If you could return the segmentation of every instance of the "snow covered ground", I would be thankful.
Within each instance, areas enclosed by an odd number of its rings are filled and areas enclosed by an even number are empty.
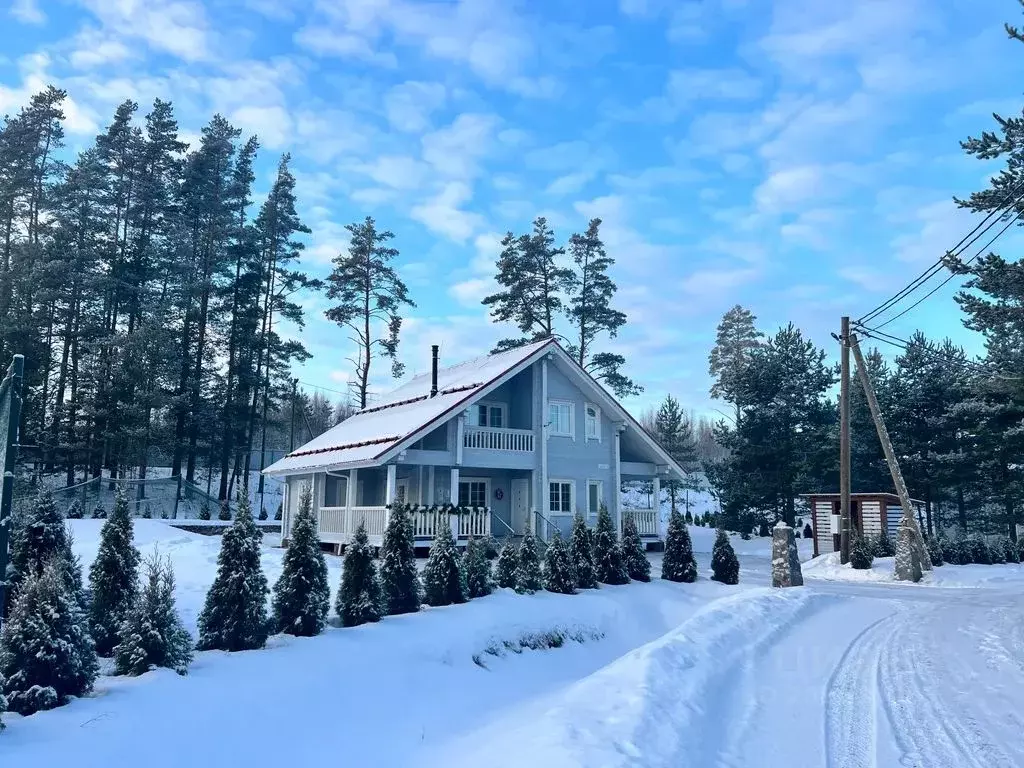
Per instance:
[[[316,639],[273,638],[267,650],[235,654],[199,653],[187,678],[160,671],[135,679],[101,678],[94,696],[27,718],[7,714],[8,729],[0,738],[0,765],[9,756],[24,765],[129,766],[306,765],[326,759],[373,766],[765,766],[1024,766],[1024,569],[1020,566],[943,566],[921,586],[892,583],[890,562],[877,561],[869,584],[823,558],[807,565],[805,589],[768,590],[770,539],[733,540],[742,565],[740,587],[727,587],[706,580],[714,531],[691,527],[703,578],[696,584],[638,583],[568,596],[499,594],[463,605],[385,619],[379,625],[330,630]],[[175,562],[180,607],[190,631],[214,572],[219,539],[174,530],[157,520],[136,522],[136,540],[145,553],[156,545]],[[99,522],[75,520],[76,549],[87,566],[96,551]],[[557,631],[568,638],[562,648],[508,651],[538,634]],[[262,563],[272,582],[280,571],[281,552],[268,535]],[[340,578],[340,559],[328,556],[332,585]],[[802,556],[808,559],[810,542],[800,541]]]

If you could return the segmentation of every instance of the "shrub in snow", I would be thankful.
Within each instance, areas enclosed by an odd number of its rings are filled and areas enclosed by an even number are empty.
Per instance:
[[[568,548],[562,538],[560,532],[556,529],[545,553],[544,564],[544,589],[551,592],[563,594],[576,594],[575,577]]]
[[[4,680],[3,693],[11,710],[24,715],[65,704],[70,696],[81,696],[91,689],[98,673],[97,657],[88,630],[88,620],[66,583],[59,557],[45,564],[41,574],[31,572],[22,584],[0,636],[0,679]]]
[[[639,534],[634,515],[631,513],[627,513],[623,522],[623,535],[622,542],[623,564],[627,574],[630,579],[646,582],[650,582],[650,563],[646,555],[645,548]]]
[[[21,585],[31,576],[40,576],[47,563],[55,558],[61,563],[58,567],[70,589],[75,589],[77,580],[78,602],[84,606],[84,598],[81,594],[81,576],[75,574],[76,563],[71,550],[71,538],[62,514],[58,510],[52,495],[48,489],[44,489],[28,509],[19,513],[12,522],[13,528],[10,539],[10,550],[7,573],[6,605],[2,606],[4,616],[8,615],[14,599]]]
[[[381,587],[366,530],[365,521],[360,521],[353,539],[346,547],[340,588],[337,596],[335,609],[344,627],[350,627],[378,621],[382,614]]]
[[[712,579],[721,583],[731,585],[738,584],[739,574],[739,562],[725,530],[719,529],[716,534],[716,538],[713,548],[711,566],[713,572]]]
[[[538,551],[536,539],[532,532],[527,530],[519,546],[515,574],[515,590],[521,594],[531,594],[543,588],[541,574],[540,557]]]
[[[106,512],[102,504],[98,503],[94,509],[92,513],[92,519],[106,519]]]
[[[468,597],[472,599],[489,595],[493,590],[493,580],[491,562],[488,556],[488,546],[486,540],[470,538],[467,543],[464,559],[465,563],[467,590]]]
[[[437,534],[430,548],[428,559],[423,572],[424,602],[432,606],[440,606],[463,603],[467,600],[465,574],[461,560],[456,550],[456,546],[449,525],[441,525]]]
[[[928,540],[926,544],[929,558],[934,568],[944,565],[944,551],[943,540],[937,535],[932,535]]]
[[[91,590],[90,625],[97,652],[99,656],[110,656],[119,640],[119,632],[135,597],[138,578],[139,553],[133,544],[133,524],[127,499],[122,489],[118,487],[112,512],[102,526],[99,550],[89,570],[89,581]]]
[[[694,523],[694,519],[692,514],[691,514],[690,510],[687,510],[684,517],[687,524],[692,524]]]
[[[850,563],[853,569],[862,570],[866,570],[870,569],[873,563],[874,555],[874,548],[872,542],[855,529],[852,533],[852,540],[850,543]]]
[[[771,530],[769,525],[767,521],[761,521],[758,528],[758,537],[767,537],[771,535]]]
[[[575,515],[569,543],[569,553],[575,579],[576,586],[581,589],[592,589],[598,587],[594,558],[593,533],[587,525],[583,514],[578,511]]]
[[[168,511],[165,506],[161,511],[161,519],[169,519],[169,516]]]
[[[115,669],[117,674],[137,676],[155,668],[169,668],[184,676],[192,659],[192,639],[182,625],[175,607],[173,571],[169,557],[165,562],[155,555],[147,560],[146,580],[127,615],[120,630],[121,640],[114,649]]]
[[[607,507],[602,504],[598,517],[594,548],[595,569],[597,580],[603,583],[615,585],[628,583],[630,579],[624,566],[622,551],[614,525]]]
[[[812,524],[808,523],[804,525],[803,532],[803,538],[808,539],[813,538],[813,530],[811,525]]]
[[[223,499],[220,503],[218,519],[222,521],[227,521],[231,520],[230,506],[227,499]],[[248,504],[247,491],[244,492],[246,497],[245,501],[248,509]]]
[[[496,538],[492,535],[489,535],[481,541],[484,547],[485,554],[488,559],[493,559],[497,557],[499,553],[499,546]]]
[[[325,628],[329,609],[330,591],[326,562],[320,546],[316,520],[312,511],[310,487],[307,483],[301,491],[299,506],[292,528],[289,544],[282,561],[282,571],[273,589],[272,611],[277,632],[299,636],[316,636]]]
[[[208,500],[207,502],[205,499],[202,505],[198,514],[198,520],[211,520],[211,512]]]
[[[380,552],[380,577],[384,612],[389,615],[395,615],[419,611],[422,591],[415,561],[414,536],[411,519],[407,513],[406,508],[393,508],[384,535]]]
[[[224,533],[218,559],[217,575],[206,596],[204,606],[198,618],[199,639],[198,650],[216,650],[237,651],[261,648],[265,645],[269,630],[266,601],[269,589],[260,564],[262,534],[253,521],[247,497],[243,494],[239,498],[237,514],[233,525]]]
[[[1020,538],[1022,539],[1018,539],[1017,544],[1019,561],[1024,563],[1024,538]]]
[[[662,579],[675,582],[688,583],[696,582],[698,576],[696,563],[694,558],[691,538],[682,516],[677,512],[673,512],[669,520],[662,566]]]
[[[69,519],[81,519],[84,517],[81,502],[76,499],[70,505],[66,513],[66,517]]]
[[[1008,537],[1003,537],[1003,542],[1004,556],[1007,563],[1021,563],[1020,556],[1017,548],[1017,544]]]
[[[749,529],[744,528],[741,532],[740,536],[742,540],[750,540],[752,537]]]
[[[1005,550],[1003,545],[1002,536],[988,545],[989,556],[992,564],[1005,564],[1006,562]]]
[[[7,700],[3,693],[4,687],[4,679],[1,673],[0,675],[0,733],[4,730],[5,726],[2,719],[3,713],[7,711]]]
[[[517,548],[514,542],[510,538],[506,540],[499,553],[495,567],[495,578],[497,585],[501,588],[515,588],[516,584],[515,574],[518,561],[518,555]]]
[[[891,557],[895,555],[895,550],[892,541],[888,536],[886,529],[883,528],[879,535],[873,539],[872,546],[874,557]]]
[[[970,562],[977,564],[991,564],[992,562],[990,550],[984,538],[978,534],[973,534],[967,537],[966,542],[970,555]]]
[[[141,517],[145,519],[152,519],[152,511],[150,505],[146,503],[143,510]]]

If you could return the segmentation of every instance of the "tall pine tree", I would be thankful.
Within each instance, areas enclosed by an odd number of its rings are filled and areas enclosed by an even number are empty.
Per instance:
[[[623,562],[623,554],[613,522],[607,508],[602,505],[599,513],[594,544],[595,573],[598,581],[606,584],[619,585],[628,583],[630,579]]]
[[[698,574],[696,562],[693,553],[692,542],[682,514],[677,511],[671,514],[666,537],[665,551],[662,563],[662,579],[676,582],[691,583],[696,581]]]
[[[381,586],[368,537],[364,520],[360,521],[353,539],[346,547],[341,583],[336,600],[336,611],[344,627],[349,627],[379,621],[382,614]]]
[[[115,497],[113,510],[101,529],[101,541],[97,555],[90,568],[89,579],[91,589],[90,624],[98,655],[106,657],[111,655],[120,638],[120,629],[130,610],[136,593],[140,555],[133,543],[133,526],[128,501],[120,486]]]

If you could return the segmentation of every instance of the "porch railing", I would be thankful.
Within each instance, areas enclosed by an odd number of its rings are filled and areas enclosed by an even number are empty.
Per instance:
[[[649,509],[629,509],[625,511],[634,517],[639,532],[641,536],[660,536],[660,528],[657,510]]]
[[[507,429],[484,427],[466,427],[463,436],[463,448],[520,452],[532,452],[534,448],[534,435],[531,430]]]
[[[365,506],[361,507],[320,507],[318,511],[319,534],[322,541],[336,543],[346,543],[350,541],[361,521],[365,522],[370,545],[380,546],[392,511],[387,506]],[[410,513],[415,537],[433,539],[442,528],[451,525],[448,509],[417,509]],[[475,508],[466,513],[460,514],[458,518],[458,537],[488,537],[491,533],[491,511],[486,508]]]
[[[467,514],[459,515],[459,537],[465,537],[472,536],[476,538],[489,536],[491,532],[491,514],[489,510],[485,508],[474,508]]]

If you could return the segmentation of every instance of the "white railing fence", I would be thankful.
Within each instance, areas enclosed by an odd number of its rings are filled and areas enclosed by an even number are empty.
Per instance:
[[[657,511],[652,509],[627,509],[625,512],[632,515],[635,519],[638,530],[641,536],[660,536],[660,529]]]
[[[534,448],[534,433],[530,430],[508,429],[481,427],[466,427],[463,436],[463,448],[520,452],[532,452]]]
[[[365,523],[369,541],[372,546],[381,546],[392,510],[385,506],[366,506],[362,507],[321,507],[318,511],[318,528],[321,541],[343,544],[350,541],[360,523]],[[442,528],[452,525],[450,508],[415,508],[409,511],[415,537],[433,539]],[[458,513],[458,537],[488,537],[491,533],[491,512],[489,508],[474,508]]]

